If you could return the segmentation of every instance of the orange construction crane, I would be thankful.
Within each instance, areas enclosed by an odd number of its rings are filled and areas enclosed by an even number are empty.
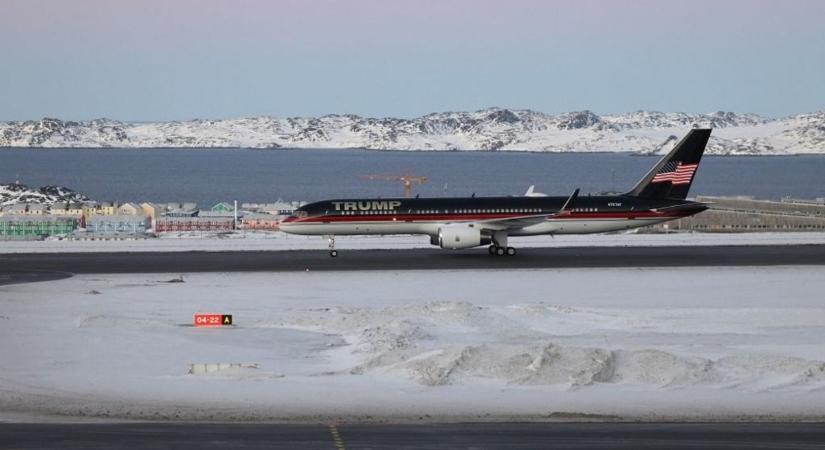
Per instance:
[[[404,188],[405,197],[411,197],[412,193],[412,183],[423,184],[428,181],[427,177],[421,176],[412,176],[408,170],[404,175],[373,174],[363,175],[359,178],[370,180],[402,181]]]

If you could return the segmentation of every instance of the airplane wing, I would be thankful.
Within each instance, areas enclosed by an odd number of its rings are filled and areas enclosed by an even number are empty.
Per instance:
[[[691,203],[682,204],[660,207],[659,207],[650,210],[656,212],[662,211],[675,210],[680,210],[693,209],[697,207],[708,207],[714,203],[702,202],[693,202]]]
[[[548,219],[562,215],[569,214],[569,210],[572,206],[578,196],[580,190],[577,188],[567,199],[560,210],[551,214],[527,215],[518,217],[503,219],[490,219],[477,222],[480,227],[497,231],[521,228],[541,223]]]

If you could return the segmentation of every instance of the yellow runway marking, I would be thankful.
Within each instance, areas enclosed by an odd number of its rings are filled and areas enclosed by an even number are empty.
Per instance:
[[[330,425],[329,428],[331,434],[337,450],[346,450],[342,439],[336,425]]]

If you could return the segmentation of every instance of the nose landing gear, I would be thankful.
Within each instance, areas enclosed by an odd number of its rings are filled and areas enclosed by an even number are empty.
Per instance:
[[[329,253],[330,257],[334,257],[333,258],[338,256],[338,252],[335,248],[335,240],[334,236],[331,235],[326,238],[328,238],[329,246]]]

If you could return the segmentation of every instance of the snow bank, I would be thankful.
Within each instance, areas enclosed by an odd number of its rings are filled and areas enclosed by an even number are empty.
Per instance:
[[[765,268],[593,269],[486,271],[420,271],[185,274],[183,283],[167,283],[165,275],[85,275],[62,280],[0,287],[0,351],[6,363],[0,366],[0,418],[32,414],[119,418],[209,420],[414,420],[426,416],[440,420],[523,420],[578,414],[648,420],[824,419],[825,396],[825,309],[821,294],[825,288],[825,267],[769,267]],[[192,312],[211,311],[232,313],[236,325],[222,330],[191,327]]]

